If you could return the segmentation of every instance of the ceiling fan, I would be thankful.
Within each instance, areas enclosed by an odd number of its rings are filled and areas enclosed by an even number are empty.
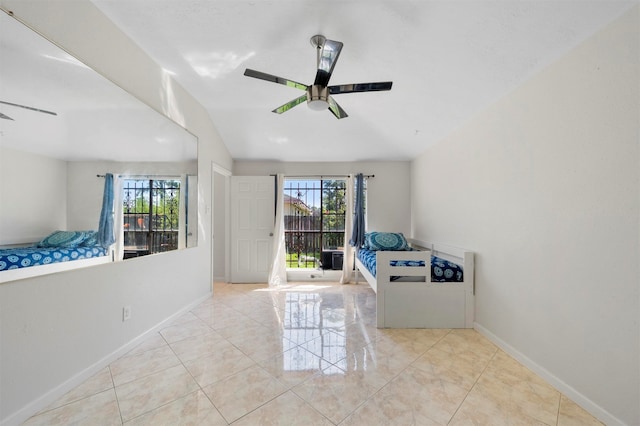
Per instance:
[[[18,107],[26,109],[33,111],[44,113],[52,115],[57,116],[57,113],[32,107],[19,104],[12,103],[4,101],[0,101],[0,104],[3,104],[11,106]],[[0,118],[10,120],[14,121],[12,120],[14,119],[10,117],[0,112]]]
[[[377,91],[389,91],[393,85],[391,81],[385,82],[363,83],[328,86],[329,81],[344,43],[327,39],[321,35],[316,35],[311,38],[311,43],[317,50],[317,71],[314,83],[310,85],[305,85],[291,80],[250,69],[245,70],[244,75],[296,88],[305,91],[305,94],[271,111],[280,114],[285,112],[305,101],[311,109],[318,111],[328,109],[339,119],[347,117],[347,113],[335,101],[331,95],[347,93]]]

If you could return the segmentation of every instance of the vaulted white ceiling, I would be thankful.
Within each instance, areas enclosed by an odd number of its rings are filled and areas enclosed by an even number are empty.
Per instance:
[[[233,0],[229,1],[195,0],[92,0],[100,9],[164,68],[207,108],[233,157],[237,159],[269,159],[285,161],[337,161],[411,159],[461,126],[479,112],[577,45],[634,4],[628,1],[403,1]],[[338,120],[328,111],[312,111],[304,103],[281,115],[270,112],[275,108],[301,95],[296,89],[243,76],[246,67],[308,84],[313,83],[316,69],[316,53],[309,40],[315,33],[343,42],[344,46],[331,79],[331,84],[393,80],[391,92],[342,94],[334,97],[350,117]]]
[[[130,162],[165,162],[188,161],[197,158],[197,145],[194,137],[180,127],[141,102],[53,44],[0,10],[0,102],[0,114],[10,118],[0,118],[0,146],[68,161],[91,160]],[[8,105],[1,102],[7,102],[35,109]]]
[[[596,0],[551,1],[503,0],[444,1],[364,0],[323,1],[319,0],[92,0],[107,16],[206,107],[234,159],[293,161],[405,160],[413,158],[469,121],[474,115],[534,75],[634,5],[636,1]],[[279,116],[271,110],[303,94],[296,89],[243,76],[246,67],[309,84],[313,82],[316,69],[316,52],[309,40],[315,33],[345,43],[330,83],[337,84],[392,80],[394,86],[390,92],[342,94],[334,97],[350,117],[338,120],[328,111],[311,111],[304,103]]]

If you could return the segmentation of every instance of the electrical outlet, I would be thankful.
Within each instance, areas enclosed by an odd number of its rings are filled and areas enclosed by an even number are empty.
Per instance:
[[[131,319],[131,307],[129,306],[125,306],[123,309],[123,321],[127,321],[127,320]]]

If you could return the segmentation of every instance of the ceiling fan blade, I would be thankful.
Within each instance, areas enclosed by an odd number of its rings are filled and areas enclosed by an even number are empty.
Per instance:
[[[0,101],[1,104],[3,104],[26,109],[33,111],[44,113],[52,115],[57,116],[57,113],[32,107],[13,103],[8,102],[4,101]]]
[[[348,115],[330,95],[328,98],[329,105],[328,109],[339,119],[343,118],[348,117]]]
[[[386,82],[362,83],[355,84],[351,84],[337,85],[328,87],[329,93],[333,95],[337,94],[348,93],[360,92],[379,91],[386,91],[391,90],[392,84],[393,82],[390,81]]]
[[[327,86],[330,78],[343,46],[343,43],[331,40],[325,40],[320,54],[318,60],[318,68],[315,80],[313,85],[319,85],[325,87]]]
[[[305,94],[289,102],[288,102],[281,106],[273,110],[272,112],[276,113],[281,114],[306,101],[307,99],[307,95]]]
[[[247,68],[244,73],[245,76],[247,76],[271,82],[276,83],[306,91],[308,86],[297,82],[280,77]]]
[[[14,121],[14,119],[0,112],[0,117],[1,119],[5,119]]]

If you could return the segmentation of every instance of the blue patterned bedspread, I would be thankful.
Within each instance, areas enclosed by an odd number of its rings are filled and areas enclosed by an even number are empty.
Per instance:
[[[432,255],[431,260],[431,282],[463,282],[463,270],[462,266],[438,257]],[[372,273],[375,278],[376,274],[376,251],[361,249],[358,252],[358,257],[365,267]],[[424,266],[424,262],[420,261],[406,261],[399,260],[390,262],[392,266]]]
[[[100,246],[93,246],[89,247],[63,248],[53,248],[31,247],[4,249],[0,249],[0,271],[15,269],[60,262],[64,262],[103,256],[107,255],[107,249]]]

